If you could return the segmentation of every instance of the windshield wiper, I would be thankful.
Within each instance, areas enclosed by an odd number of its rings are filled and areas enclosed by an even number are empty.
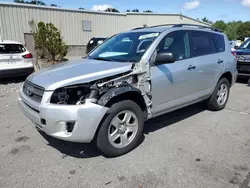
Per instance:
[[[92,59],[106,61],[112,61],[112,60],[107,58],[101,57],[98,57],[94,58],[90,58]]]

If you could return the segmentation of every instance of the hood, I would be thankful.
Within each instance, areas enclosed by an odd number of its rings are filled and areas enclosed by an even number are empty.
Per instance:
[[[235,53],[238,55],[250,55],[250,49],[238,49],[234,51],[236,52]]]
[[[119,74],[127,72],[132,69],[132,63],[116,62],[103,61],[87,59],[83,59],[78,61],[72,61],[65,63],[61,63],[57,65],[47,68],[41,70],[30,75],[27,80],[37,85],[42,87],[46,90],[54,90],[60,87],[77,84],[86,83],[97,80],[103,78]]]

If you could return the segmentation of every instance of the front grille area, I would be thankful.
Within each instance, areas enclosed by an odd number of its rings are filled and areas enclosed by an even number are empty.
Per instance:
[[[250,62],[244,62],[238,61],[237,64],[237,68],[238,72],[243,73],[250,73]]]
[[[42,99],[44,92],[44,88],[38,86],[26,80],[23,86],[23,93],[30,98],[35,101],[40,103]]]

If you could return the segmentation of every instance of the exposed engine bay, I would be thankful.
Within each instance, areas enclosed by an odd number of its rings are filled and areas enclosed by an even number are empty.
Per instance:
[[[51,98],[51,103],[58,104],[79,105],[84,104],[87,100],[91,102],[96,103],[100,100],[104,101],[116,96],[119,92],[112,92],[108,95],[103,98],[104,94],[114,88],[117,90],[126,88],[126,93],[134,89],[138,91],[142,96],[144,100],[145,104],[147,108],[147,116],[148,118],[152,117],[152,98],[151,91],[150,68],[149,64],[141,60],[141,63],[134,63],[131,70],[125,73],[97,80],[93,82],[85,84],[80,84],[72,86],[68,86],[55,90]]]

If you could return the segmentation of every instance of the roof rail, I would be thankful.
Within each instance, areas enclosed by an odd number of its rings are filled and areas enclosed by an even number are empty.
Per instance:
[[[221,30],[207,26],[198,25],[194,24],[160,24],[162,25],[157,25],[146,27],[140,27],[132,29],[133,30],[148,28],[152,28],[157,27],[166,26],[179,27],[183,27],[187,26],[196,27],[200,28],[209,29],[213,31],[219,32],[223,32]]]
[[[159,25],[156,25],[144,27],[138,27],[131,30],[134,30],[140,29],[151,28],[164,26],[173,26],[176,24],[163,24]]]
[[[206,26],[199,25],[193,24],[177,24],[172,27],[183,27],[188,26],[202,28],[209,29],[213,31],[222,32],[221,30],[214,28]]]
[[[143,29],[145,28],[143,27],[138,27],[131,30]]]

